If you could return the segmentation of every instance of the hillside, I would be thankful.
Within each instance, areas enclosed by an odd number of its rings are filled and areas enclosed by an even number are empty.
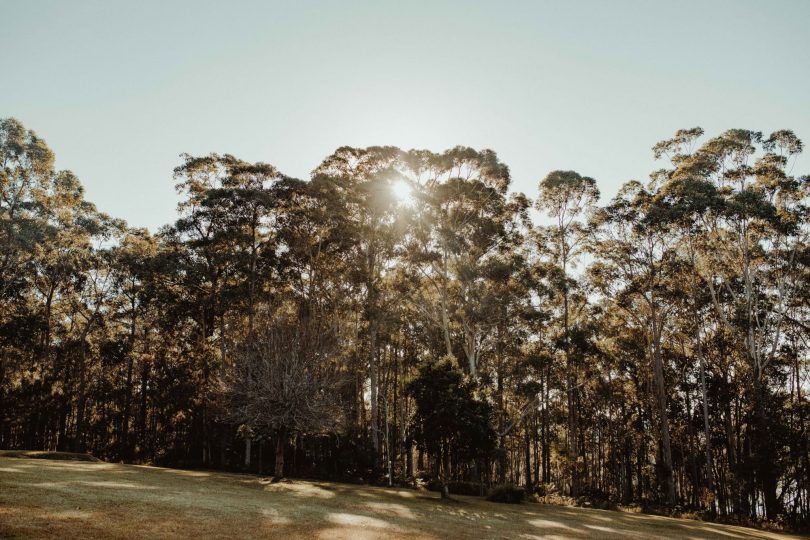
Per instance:
[[[104,463],[0,457],[0,537],[5,538],[156,538],[251,538],[255,537],[302,538],[636,538],[704,538],[773,539],[790,537],[751,529],[652,516],[535,504],[501,505],[466,496],[450,502],[440,502],[434,493],[307,481],[273,484],[253,476]]]

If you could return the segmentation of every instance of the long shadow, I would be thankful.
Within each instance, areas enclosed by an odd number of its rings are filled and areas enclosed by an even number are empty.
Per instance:
[[[75,537],[77,529],[84,536],[174,538],[195,536],[217,538],[246,537],[333,538],[540,538],[546,536],[562,538],[644,538],[659,537],[741,539],[779,537],[762,531],[658,517],[588,509],[576,509],[538,504],[500,505],[472,497],[457,496],[449,502],[416,490],[306,481],[272,484],[254,476],[204,471],[189,471],[108,464],[59,463],[42,466],[23,459],[19,464],[4,459],[0,465],[18,472],[0,474],[0,536]],[[19,527],[12,531],[3,528],[3,516],[14,518]]]

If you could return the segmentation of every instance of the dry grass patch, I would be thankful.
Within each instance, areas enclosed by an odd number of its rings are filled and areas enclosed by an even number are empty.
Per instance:
[[[441,502],[436,495],[409,490],[302,481],[272,484],[252,476],[202,471],[188,471],[142,466],[0,457],[0,538],[254,538],[258,537],[363,539],[368,538],[467,538],[479,540],[490,538],[666,538],[773,539],[790,537],[764,531],[662,517],[528,503],[521,505],[499,505],[476,498],[457,496],[455,501]]]
[[[58,460],[83,461],[98,462],[101,460],[89,454],[58,451],[38,451],[16,450],[0,450],[0,457],[31,458]]]

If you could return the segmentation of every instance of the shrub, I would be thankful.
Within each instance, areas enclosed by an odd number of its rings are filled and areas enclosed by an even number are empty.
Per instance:
[[[483,496],[486,492],[482,484],[475,482],[450,482],[449,487],[450,493],[459,495],[478,496]]]
[[[521,503],[525,498],[526,493],[523,489],[513,484],[504,484],[493,487],[490,491],[487,500],[494,502],[514,504]]]
[[[482,484],[477,482],[461,481],[452,481],[448,483],[448,489],[449,493],[455,495],[478,496],[483,496],[485,493],[485,489]],[[441,482],[432,478],[427,484],[428,491],[441,492]]]

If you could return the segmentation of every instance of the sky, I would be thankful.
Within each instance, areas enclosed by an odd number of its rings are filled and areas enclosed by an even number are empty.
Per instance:
[[[74,170],[86,187],[86,196],[105,212],[151,230],[174,220],[177,200],[171,171],[181,162],[180,154],[230,153],[245,160],[269,162],[286,174],[306,179],[322,159],[341,146],[391,145],[440,151],[458,145],[494,149],[512,172],[512,189],[535,197],[538,181],[553,169],[572,169],[596,179],[605,201],[628,179],[644,179],[663,164],[654,162],[651,147],[680,128],[701,126],[710,137],[732,127],[764,131],[792,129],[810,145],[810,1],[639,1],[303,1],[82,1],[0,0],[0,117],[15,117],[46,140],[57,156],[57,168]],[[810,147],[795,165],[795,174],[810,174]]]

